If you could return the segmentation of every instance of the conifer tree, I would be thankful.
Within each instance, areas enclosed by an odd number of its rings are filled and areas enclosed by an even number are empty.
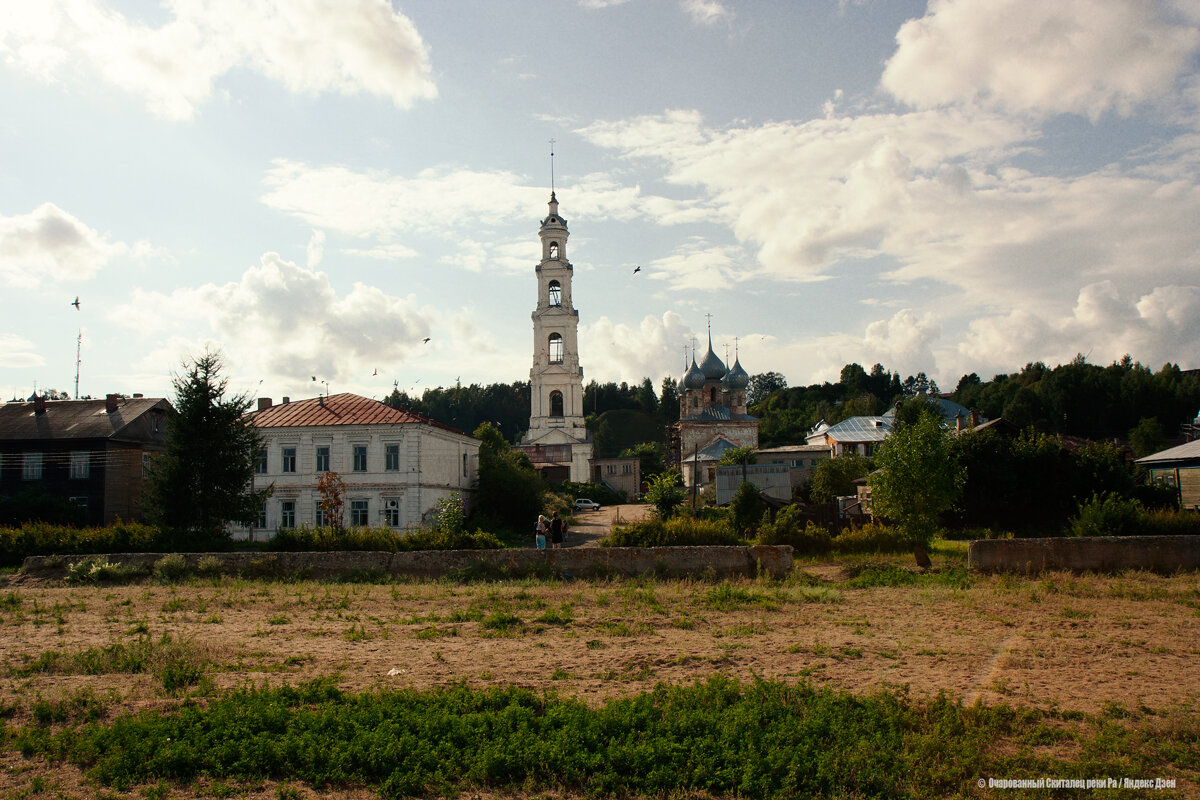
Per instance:
[[[186,372],[173,378],[175,415],[169,420],[166,450],[152,461],[146,512],[152,520],[174,532],[179,549],[206,547],[229,540],[228,523],[252,525],[272,488],[254,488],[254,470],[262,444],[259,434],[244,416],[252,401],[243,393],[226,398],[227,380],[220,375],[224,365],[220,354],[207,351],[185,366]]]

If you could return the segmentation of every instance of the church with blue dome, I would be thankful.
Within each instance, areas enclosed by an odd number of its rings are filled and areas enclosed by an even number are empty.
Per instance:
[[[717,466],[725,451],[738,447],[758,447],[758,419],[748,414],[746,397],[750,379],[735,351],[734,364],[730,368],[714,353],[710,328],[707,351],[698,365],[693,352],[691,363],[680,381],[680,417],[677,428],[678,453],[672,453],[681,467],[686,487],[702,489],[713,483]]]

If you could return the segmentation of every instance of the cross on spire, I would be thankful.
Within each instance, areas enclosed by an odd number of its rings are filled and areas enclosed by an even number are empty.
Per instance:
[[[555,157],[554,147],[556,140],[552,138],[549,140],[550,148],[551,185],[552,193],[553,195],[555,188],[554,163],[554,155]]]

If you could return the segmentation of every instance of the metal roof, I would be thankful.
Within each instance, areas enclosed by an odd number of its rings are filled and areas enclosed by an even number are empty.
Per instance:
[[[1136,463],[1151,465],[1180,461],[1200,461],[1200,438],[1186,443],[1136,460]]]
[[[300,427],[340,425],[412,424],[425,424],[466,436],[465,432],[410,411],[396,409],[381,402],[351,393],[341,393],[336,395],[289,402],[246,414],[252,424],[259,428]]]
[[[51,440],[117,438],[124,429],[144,414],[156,408],[165,413],[171,410],[170,402],[161,398],[124,398],[116,400],[117,408],[112,414],[106,412],[106,400],[47,400],[45,413],[36,414],[34,402],[11,402],[0,405],[0,440]]]
[[[822,433],[829,438],[839,443],[881,441],[890,434],[893,428],[893,419],[881,416],[855,416],[839,422]]]

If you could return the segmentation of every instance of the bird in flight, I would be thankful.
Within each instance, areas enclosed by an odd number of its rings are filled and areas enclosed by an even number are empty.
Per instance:
[[[375,368],[372,374],[373,376],[377,376],[378,375],[378,371],[377,368]]]
[[[77,296],[74,301],[69,304],[76,308],[76,310],[80,310],[80,300],[78,296]]]
[[[639,264],[633,271],[634,275],[635,274],[641,271],[641,267]]]
[[[423,339],[423,343],[429,343],[431,339],[429,338],[431,337],[427,337]]]

